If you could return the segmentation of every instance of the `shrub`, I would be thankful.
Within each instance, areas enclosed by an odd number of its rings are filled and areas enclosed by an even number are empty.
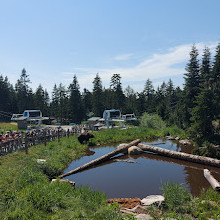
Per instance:
[[[150,128],[155,129],[164,129],[166,125],[165,124],[165,123],[159,115],[155,114],[149,115],[151,114],[145,113],[144,113],[141,118],[140,120],[140,124],[141,126]]]
[[[165,206],[170,210],[176,210],[180,211],[184,209],[184,208],[186,209],[187,202],[191,201],[192,197],[191,195],[182,185],[174,183],[166,183],[162,188],[164,194],[165,200]]]

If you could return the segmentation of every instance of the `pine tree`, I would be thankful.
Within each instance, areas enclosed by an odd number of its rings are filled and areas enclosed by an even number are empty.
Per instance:
[[[29,75],[26,74],[26,71],[23,67],[20,78],[17,82],[15,86],[15,88],[17,96],[18,109],[19,113],[22,113],[24,110],[33,108],[34,105],[33,100],[33,94],[32,90],[29,86],[28,84],[30,83]]]
[[[214,59],[213,67],[212,78],[212,86],[214,102],[214,113],[215,119],[220,119],[220,43],[219,43],[216,49],[216,53]]]
[[[34,96],[34,102],[35,108],[41,110],[44,115],[44,91],[42,85],[40,84],[37,88],[35,93]]]
[[[210,141],[213,136],[213,129],[212,122],[214,117],[213,110],[213,102],[212,100],[213,96],[212,92],[210,88],[203,88],[200,93],[197,97],[196,102],[195,100],[196,106],[192,109],[193,115],[191,119],[193,122],[191,128],[192,133],[191,134],[194,139],[200,144],[205,140],[209,140]]]
[[[92,111],[92,93],[88,90],[85,88],[84,87],[84,91],[82,97],[83,104],[86,116],[89,117],[94,114]]]
[[[94,77],[93,86],[93,112],[95,116],[97,116],[102,117],[104,109],[103,102],[103,96],[102,85],[101,78],[100,78],[98,73],[97,72],[95,79]]]
[[[145,109],[146,112],[151,113],[155,112],[154,97],[154,88],[151,80],[148,78],[145,84],[143,92],[145,96],[145,108],[146,110]]]
[[[111,78],[110,87],[112,91],[113,96],[112,105],[113,105],[112,107],[116,109],[120,109],[122,110],[124,104],[125,98],[125,96],[124,96],[121,84],[121,78],[120,74],[113,74],[113,76]]]
[[[47,90],[44,90],[41,84],[37,87],[35,94],[34,92],[34,103],[35,109],[37,109],[41,110],[42,114],[46,116],[49,116],[49,96],[47,92]]]
[[[204,50],[202,61],[201,72],[200,92],[196,98],[195,102],[195,106],[192,111],[193,112],[192,119],[191,117],[192,123],[191,130],[194,138],[196,138],[197,142],[203,143],[201,142],[205,140],[210,140],[211,137],[213,137],[213,129],[212,122],[214,118],[214,113],[213,108],[214,110],[213,101],[213,93],[211,83],[211,66],[210,55],[211,55],[207,46]]]
[[[125,104],[124,111],[122,112],[127,113],[133,113],[137,114],[137,100],[136,102],[137,97],[135,96],[137,96],[134,90],[129,86],[127,86],[124,92],[125,96]]]
[[[144,113],[145,113],[146,109],[145,108],[145,101],[146,103],[145,95],[142,91],[141,93],[137,93],[137,115],[140,116]]]
[[[103,105],[104,109],[112,109],[113,107],[113,91],[109,88],[105,89],[107,88],[103,88],[103,90],[102,94],[104,98],[103,99]]]
[[[166,114],[167,110],[166,109],[167,105],[166,107],[166,99],[165,101],[166,96],[166,92],[167,86],[165,82],[163,82],[160,87],[159,86],[156,92],[155,98],[156,102],[156,111],[159,116],[164,120],[166,120],[167,119]]]
[[[177,97],[175,91],[174,85],[171,79],[170,78],[167,84],[166,91],[166,99],[165,97],[166,103],[166,117],[165,117],[168,121],[169,123],[167,124],[171,125],[175,123],[174,110],[177,103]]]
[[[9,82],[7,77],[3,78],[2,74],[1,76],[0,74],[0,120],[5,121],[9,121],[10,119],[10,114],[12,113],[16,113],[17,111],[17,103],[15,97],[15,92],[13,87]]]
[[[196,106],[195,101],[200,91],[200,80],[201,82],[200,75],[200,69],[198,57],[198,51],[195,46],[194,44],[190,53],[190,59],[188,64],[187,65],[186,69],[187,73],[185,75],[185,85],[184,89],[185,93],[185,97],[186,109],[185,116],[186,122],[185,122],[188,127],[190,124],[190,119],[192,115],[192,109]]]
[[[80,88],[76,75],[74,75],[73,80],[74,81],[70,84],[69,89],[70,93],[69,104],[70,118],[72,123],[73,122],[79,123],[83,120],[84,112],[82,100],[80,92]]]
[[[211,59],[211,55],[210,51],[208,47],[205,47],[203,55],[201,67],[200,72],[201,73],[200,76],[200,85],[204,84],[204,83],[209,85],[206,86],[211,87],[212,75],[212,68]]]
[[[48,93],[46,89],[44,91],[44,112],[45,116],[49,116],[50,114],[50,109],[49,111],[50,103],[50,98]]]
[[[56,83],[53,88],[52,95],[52,102],[50,104],[50,115],[56,118],[58,118],[59,114],[59,108],[60,110],[59,101],[59,94],[58,89]]]

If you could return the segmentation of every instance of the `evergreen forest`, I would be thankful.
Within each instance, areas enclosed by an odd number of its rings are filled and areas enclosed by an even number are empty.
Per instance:
[[[0,121],[10,121],[9,113],[21,113],[27,109],[40,109],[44,116],[48,116],[55,119],[62,124],[79,123],[93,116],[102,116],[104,109],[120,109],[123,114],[134,113],[139,116],[146,112],[150,114],[157,114],[165,121],[167,125],[175,125],[187,131],[197,143],[201,144],[207,141],[216,144],[220,142],[219,138],[220,100],[220,43],[219,43],[214,54],[211,54],[209,47],[205,47],[200,59],[199,53],[195,45],[193,45],[189,55],[189,59],[185,69],[183,89],[174,85],[171,79],[166,83],[164,82],[155,89],[150,79],[142,79],[146,80],[144,88],[142,92],[136,92],[129,86],[123,90],[120,74],[116,73],[112,75],[109,88],[104,88],[102,84],[102,80],[98,73],[96,75],[93,81],[93,87],[92,92],[85,88],[81,91],[76,75],[74,76],[71,84],[67,87],[60,83],[59,85],[55,84],[53,88],[52,94],[49,95],[46,89],[39,85],[35,92],[30,85],[31,81],[26,70],[22,69],[21,74],[15,85],[11,84],[6,76],[0,74]]]

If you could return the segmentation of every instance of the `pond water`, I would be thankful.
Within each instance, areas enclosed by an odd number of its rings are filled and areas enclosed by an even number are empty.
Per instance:
[[[147,153],[130,157],[127,155],[121,155],[117,157],[117,159],[124,160],[132,160],[136,163],[130,163],[123,161],[119,161],[111,160],[100,165],[70,176],[64,178],[76,182],[77,185],[88,185],[90,188],[104,192],[108,198],[131,198],[136,197],[143,198],[149,195],[162,194],[161,186],[168,181],[182,184],[194,195],[199,195],[202,188],[209,188],[210,184],[206,180],[203,175],[203,169],[205,168],[209,169],[217,180],[220,180],[220,168],[217,168],[179,160]],[[117,145],[115,146],[92,147],[87,151],[87,155],[77,160],[73,161],[70,165],[64,172],[65,173],[78,167],[114,150]],[[151,144],[159,147],[182,152],[191,153],[192,147],[188,146],[180,146],[175,142],[167,140],[159,139],[158,140],[154,140],[143,142],[141,143]]]

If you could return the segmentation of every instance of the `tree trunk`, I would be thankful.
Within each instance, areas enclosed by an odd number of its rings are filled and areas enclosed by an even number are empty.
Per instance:
[[[138,140],[135,140],[126,145],[123,146],[118,149],[115,150],[96,159],[86,164],[85,164],[82,166],[70,171],[67,173],[60,175],[59,178],[63,178],[63,177],[71,175],[86,169],[101,163],[120,153],[122,153],[128,149],[130,147],[138,144],[139,142],[140,144],[140,139],[136,139]]]
[[[204,176],[208,181],[214,190],[219,191],[220,191],[220,183],[213,177],[208,169],[204,169]]]
[[[199,156],[186,153],[178,152],[170,150],[164,149],[157,147],[152,146],[143,144],[138,144],[138,147],[145,151],[147,151],[159,154],[160,155],[161,155],[174,158],[188,161],[203,164],[218,167],[220,167],[220,160],[207,157]]]

